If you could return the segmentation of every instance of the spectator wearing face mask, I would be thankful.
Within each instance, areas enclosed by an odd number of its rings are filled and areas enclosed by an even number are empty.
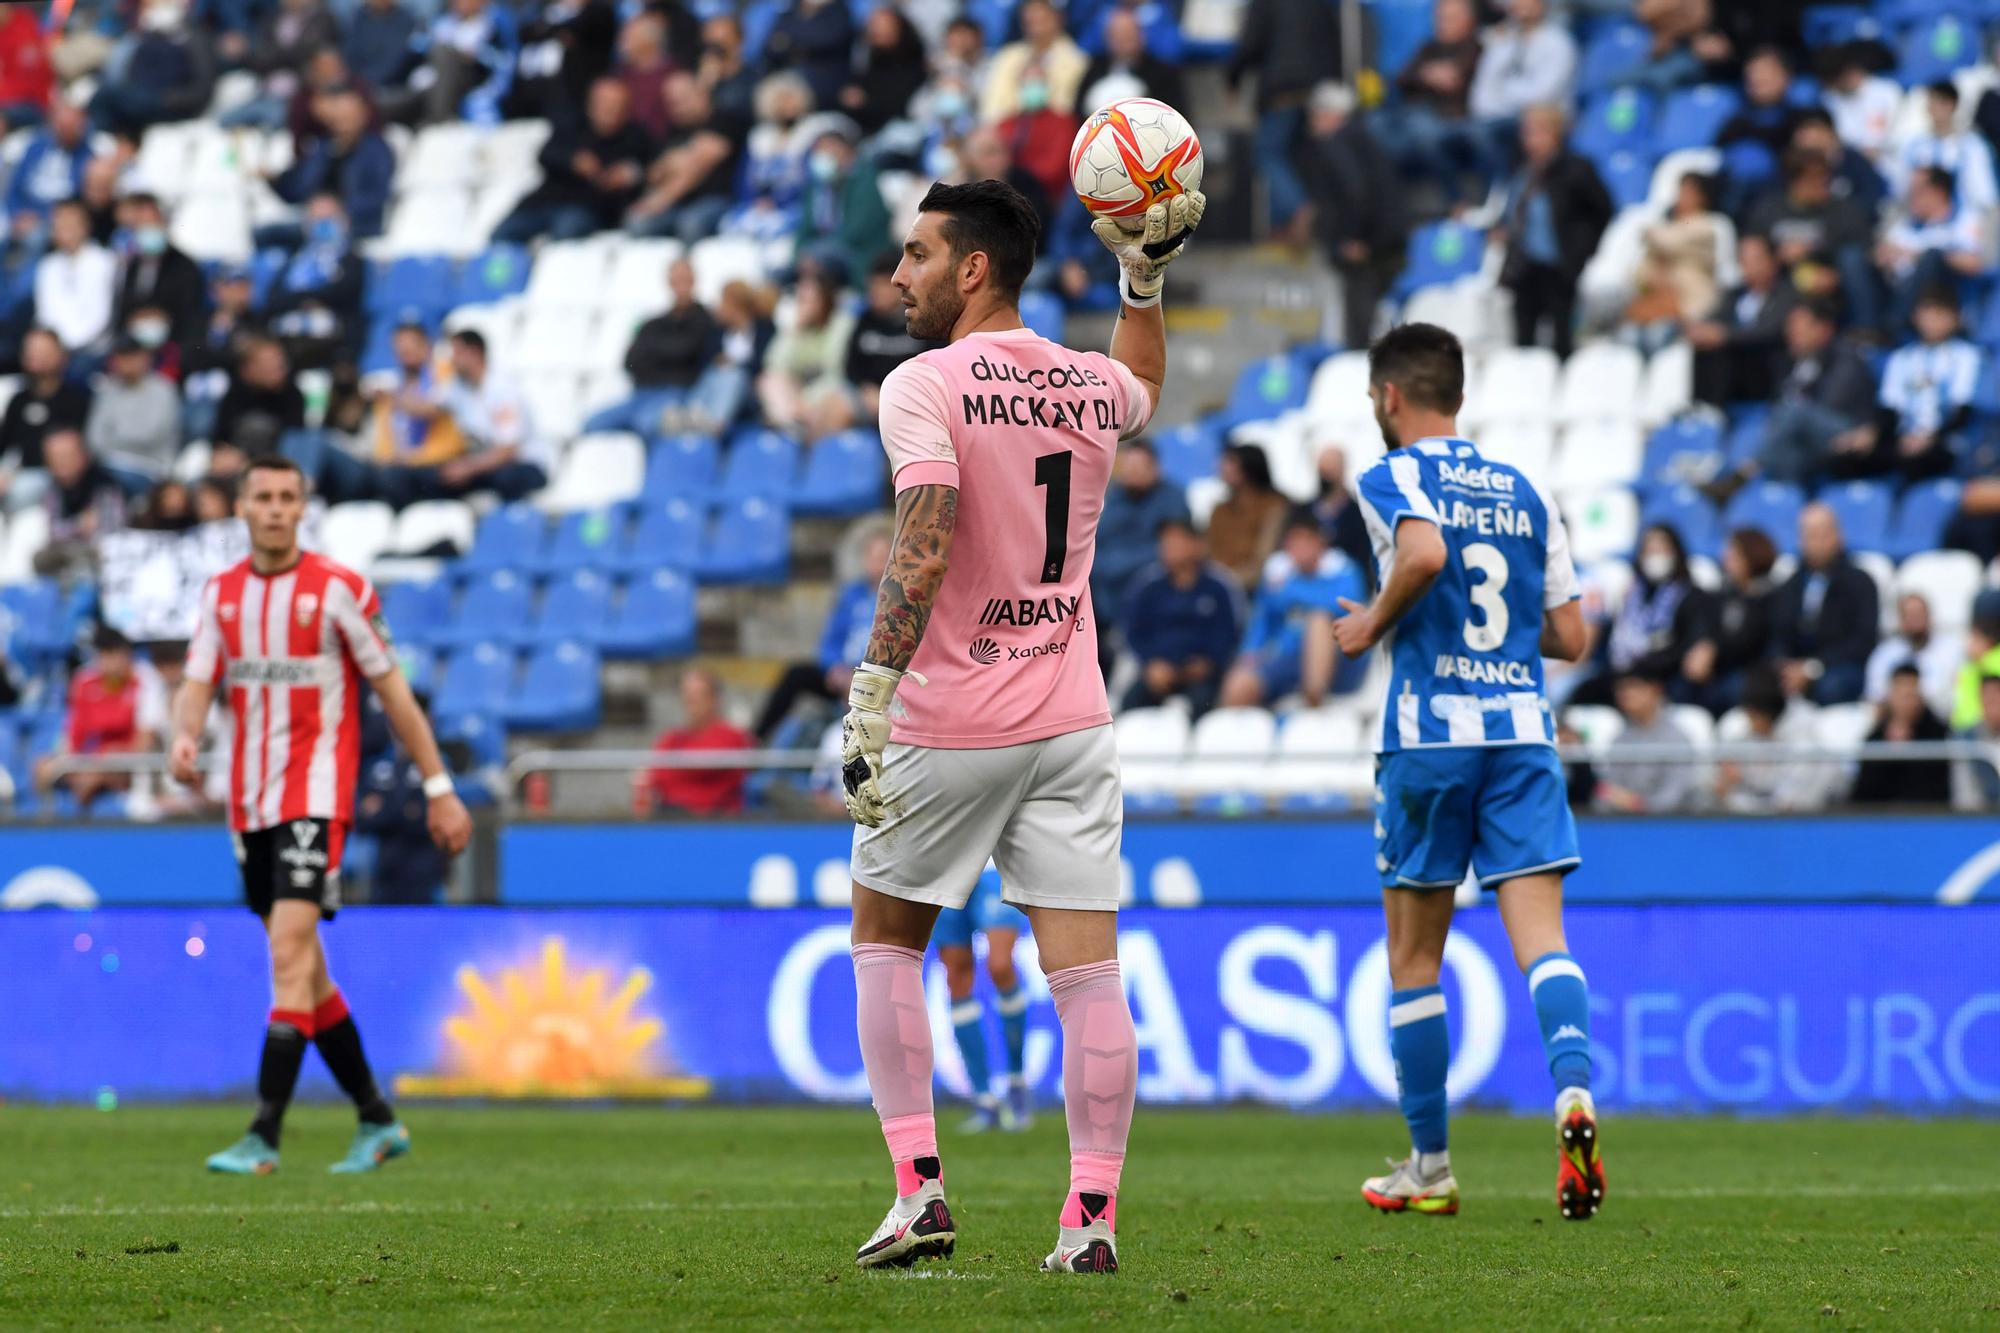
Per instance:
[[[1645,530],[1640,543],[1637,576],[1614,619],[1602,653],[1602,673],[1580,684],[1572,696],[1572,702],[1595,705],[1611,702],[1615,682],[1635,673],[1681,689],[1678,674],[1690,650],[1710,635],[1710,598],[1692,582],[1685,548],[1675,528],[1656,523]]]
[[[989,61],[983,30],[974,21],[960,16],[947,25],[941,46],[931,54],[928,80],[918,92],[911,106],[911,116],[921,124],[934,126],[946,141],[962,139],[976,122],[977,101],[984,86]]]
[[[795,258],[799,263],[809,259],[834,266],[844,278],[856,278],[889,241],[889,221],[874,162],[858,153],[848,135],[831,129],[819,137],[808,158],[809,182],[802,204],[798,230],[795,237]]]
[[[993,56],[980,100],[980,120],[992,125],[1023,115],[1048,110],[1067,116],[1074,115],[1089,59],[1064,30],[1061,14],[1049,0],[1027,0],[1017,9],[1022,38],[999,49]]]
[[[365,270],[362,259],[352,251],[346,219],[337,195],[322,193],[307,202],[303,243],[273,281],[266,309],[272,332],[284,340],[295,366],[324,369],[342,355],[355,356],[363,327],[362,304]]]
[[[120,220],[130,244],[121,247],[118,285],[112,320],[155,349],[168,342],[185,349],[198,340],[206,310],[206,285],[199,265],[170,241],[166,215],[158,197],[144,192],[127,195],[120,205]],[[144,306],[164,311],[168,327],[157,341],[130,326],[134,313]]]

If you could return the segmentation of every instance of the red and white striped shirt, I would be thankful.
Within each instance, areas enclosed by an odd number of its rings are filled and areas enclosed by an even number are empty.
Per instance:
[[[382,675],[395,664],[376,592],[363,576],[323,556],[305,552],[294,566],[277,575],[258,574],[246,559],[213,577],[204,588],[198,627],[189,648],[186,676],[210,685],[224,683],[233,732],[230,790],[230,824],[238,831],[254,831],[304,817],[351,823],[359,755],[361,682]]]

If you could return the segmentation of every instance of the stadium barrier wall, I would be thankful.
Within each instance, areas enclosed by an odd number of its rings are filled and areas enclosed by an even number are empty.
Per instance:
[[[1570,901],[1582,903],[1744,902],[2000,902],[2000,820],[1959,815],[1857,816],[1846,814],[1806,817],[1585,818],[1580,833],[1585,865],[1568,882]],[[512,822],[498,826],[493,880],[500,901],[527,907],[648,904],[782,907],[846,903],[851,828],[841,822]],[[1137,906],[1372,904],[1379,900],[1372,826],[1364,817],[1329,819],[1133,819],[1126,827],[1127,901]],[[0,831],[0,907],[232,904],[240,893],[228,840],[216,826],[51,825],[13,824]]]
[[[329,932],[333,968],[353,1005],[378,1072],[402,1096],[864,1101],[845,914],[834,909],[653,908],[545,909],[486,907],[348,909]],[[1584,907],[1571,913],[1570,943],[1591,978],[1597,1093],[1607,1105],[1657,1111],[2000,1112],[2000,905],[1710,904]],[[1126,916],[1120,949],[1141,1043],[1141,1097],[1149,1102],[1265,1101],[1312,1109],[1382,1107],[1395,1091],[1385,1023],[1389,988],[1378,908],[1213,906],[1194,911],[1139,907]],[[256,921],[238,908],[116,908],[0,914],[0,1097],[60,1100],[246,1096],[268,996],[264,945]],[[1446,986],[1456,1047],[1449,1088],[1460,1101],[1545,1114],[1551,1093],[1531,1005],[1492,908],[1468,909],[1448,948]],[[1027,1070],[1044,1097],[1059,1096],[1058,1029],[1027,942],[1021,957],[1033,991]],[[934,960],[929,991],[941,1082],[965,1089]],[[334,1095],[316,1059],[310,1060],[306,1095]]]

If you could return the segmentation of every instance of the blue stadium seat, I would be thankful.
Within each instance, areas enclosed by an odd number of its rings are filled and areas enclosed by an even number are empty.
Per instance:
[[[1621,87],[1592,96],[1585,104],[1572,131],[1571,147],[1594,161],[1599,161],[1618,151],[1646,152],[1652,146],[1657,105],[1653,95],[1640,88]]]
[[[601,651],[609,657],[651,660],[683,655],[694,651],[697,621],[693,586],[684,575],[667,568],[633,576],[627,583],[623,597],[615,603],[606,626],[596,638]]]
[[[1402,300],[1421,288],[1448,283],[1477,273],[1481,265],[1485,244],[1484,236],[1479,230],[1454,221],[1445,220],[1421,225],[1411,234],[1406,265],[1391,287],[1391,299]],[[1300,367],[1300,373],[1309,379],[1311,370]]]
[[[1886,552],[1889,545],[1893,504],[1893,487],[1884,481],[1853,481],[1825,487],[1816,497],[1833,510],[1839,521],[1848,549],[1863,552]]]
[[[1883,553],[1898,561],[1919,553],[1935,549],[1941,545],[1945,530],[1957,511],[1962,487],[1957,480],[1946,478],[1915,484],[1906,491],[1896,509]]]
[[[1193,481],[1214,476],[1224,441],[1223,433],[1204,423],[1194,422],[1164,430],[1150,437],[1159,457],[1163,475],[1177,486],[1184,486]]]
[[[643,494],[648,499],[665,499],[677,496],[696,497],[708,493],[716,486],[720,455],[719,441],[708,435],[682,434],[661,438],[650,447]]]
[[[384,617],[396,642],[413,646],[429,646],[435,644],[442,627],[450,620],[451,592],[449,584],[443,578],[428,581],[387,584],[381,590]]]
[[[543,731],[583,731],[597,726],[601,712],[600,661],[596,652],[582,643],[564,642],[540,647],[530,657],[519,689],[500,710],[510,730]]]
[[[60,586],[53,579],[34,579],[29,582],[0,589],[0,601],[13,616],[14,628],[7,647],[12,657],[31,672],[51,666],[65,657],[76,641]]]
[[[1798,518],[1806,500],[1800,488],[1792,484],[1774,481],[1756,481],[1746,486],[1731,500],[1724,514],[1725,529],[1730,530],[1745,527],[1759,528],[1769,536],[1781,553],[1797,554]]]
[[[790,552],[790,516],[786,510],[774,503],[756,496],[725,503],[719,510],[694,572],[701,581],[771,584],[782,582],[788,573]]]
[[[1678,485],[1659,489],[1649,496],[1642,509],[1641,520],[1644,526],[1660,524],[1674,528],[1690,554],[1714,556],[1720,552],[1722,534],[1715,507],[1705,496],[1690,486]]]
[[[410,307],[423,311],[428,318],[441,318],[453,305],[456,280],[451,260],[446,256],[402,256],[392,260],[371,262],[364,297],[364,309],[374,315],[392,315]]]
[[[472,549],[456,567],[463,572],[534,568],[547,543],[547,524],[543,513],[525,504],[504,506],[483,519],[476,531]]]
[[[730,442],[719,489],[721,495],[734,498],[751,497],[779,498],[787,493],[797,469],[798,443],[775,430],[752,427],[738,432]]]
[[[1727,84],[1704,84],[1674,91],[1663,103],[1654,128],[1652,150],[1657,156],[1683,149],[1711,146],[1723,126],[1742,105],[1741,93]]]
[[[506,761],[506,726],[497,712],[481,711],[438,713],[434,720],[439,741],[463,743],[471,752],[473,763],[479,768],[492,768],[504,765]]]
[[[1813,49],[1840,45],[1859,39],[1878,39],[1882,36],[1880,24],[1871,13],[1868,6],[1851,4],[1812,5],[1803,12],[1801,28],[1806,45]]]
[[[1224,432],[1246,422],[1272,418],[1303,404],[1309,382],[1287,355],[1277,354],[1250,362],[1238,375],[1230,400],[1223,410],[1209,420]]]
[[[460,650],[450,657],[432,701],[433,711],[439,714],[498,713],[514,695],[515,657],[512,651],[489,643],[482,643]]]
[[[693,570],[699,562],[704,539],[705,515],[703,506],[684,498],[676,498],[661,502],[645,502],[640,505],[637,518],[624,549],[615,559],[615,567],[621,570],[641,574],[660,569]]]
[[[420,696],[429,696],[435,691],[439,678],[439,661],[436,653],[403,640],[395,644],[398,662],[412,691]]]
[[[1656,429],[1647,441],[1642,472],[1643,481],[1650,486],[1698,485],[1711,479],[1720,472],[1724,460],[1722,427],[1710,416],[1689,414],[1679,417]]]
[[[845,517],[870,512],[881,506],[885,488],[886,461],[881,442],[872,430],[854,429],[827,436],[810,446],[798,480],[791,493],[791,508],[797,515],[813,517]]]
[[[1898,44],[1899,64],[1897,76],[1907,87],[1949,80],[1954,72],[1977,62],[1980,57],[1980,40],[1977,28],[1964,13],[1950,11],[1936,14],[1909,27]]]
[[[608,570],[616,561],[630,527],[630,511],[621,504],[565,514],[558,524],[554,538],[534,567],[541,573],[561,574],[584,569]]]
[[[500,242],[466,261],[457,276],[451,295],[451,306],[488,304],[525,291],[531,271],[531,259],[523,247]]]
[[[1586,96],[1616,87],[1636,75],[1650,60],[1651,37],[1647,29],[1634,21],[1603,24],[1585,44],[1578,65],[1579,93]]]
[[[457,648],[483,643],[514,643],[529,633],[530,585],[524,575],[503,569],[478,574],[469,585],[453,620],[443,627],[437,641],[442,645]]]
[[[1644,202],[1649,196],[1657,162],[1651,155],[1631,150],[1617,150],[1595,160],[1594,164],[1616,208],[1623,209]]]
[[[1052,341],[1060,342],[1063,338],[1066,314],[1062,301],[1051,293],[1040,291],[1023,292],[1019,305],[1021,319],[1028,329]]]
[[[268,302],[273,284],[290,261],[289,253],[281,249],[265,249],[254,254],[248,266],[252,289],[252,304],[254,309],[262,310]]]
[[[1755,461],[1761,450],[1769,414],[1768,404],[1756,404],[1745,408],[1731,409],[1731,424],[1725,436],[1725,451],[1729,466],[1736,467]]]
[[[529,642],[544,643],[571,641],[593,645],[608,623],[611,603],[611,585],[607,577],[589,568],[579,568],[547,581]]]

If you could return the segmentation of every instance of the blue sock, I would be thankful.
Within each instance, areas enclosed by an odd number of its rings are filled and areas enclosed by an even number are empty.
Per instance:
[[[1006,1060],[1006,1074],[1018,1078],[1024,1071],[1024,1053],[1026,1029],[1026,1016],[1029,1000],[1025,987],[1017,980],[1014,990],[997,995],[996,1008],[1000,1016]]]
[[[950,1013],[955,1038],[960,1049],[970,1085],[976,1099],[990,1094],[990,1069],[983,1021],[983,1007],[978,999],[972,998],[952,1004]]]
[[[1413,1147],[1420,1153],[1445,1152],[1447,1145],[1447,1113],[1446,1080],[1450,1057],[1445,998],[1439,985],[1393,991],[1390,1012],[1390,1041],[1398,1079],[1400,1106],[1411,1131]]]
[[[1583,971],[1566,952],[1550,952],[1536,959],[1527,969],[1527,980],[1549,1061],[1550,1071],[1558,1092],[1571,1087],[1589,1089],[1591,1066],[1589,1035],[1588,987]]]

